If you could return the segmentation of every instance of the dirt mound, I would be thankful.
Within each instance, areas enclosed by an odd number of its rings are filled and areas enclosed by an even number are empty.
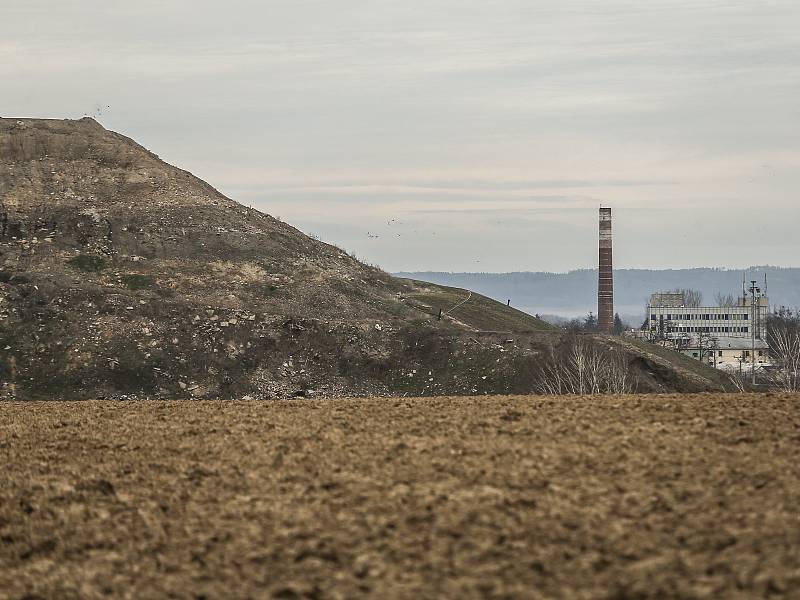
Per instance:
[[[319,394],[325,395],[531,392],[535,387],[538,360],[554,343],[548,324],[471,292],[392,277],[265,214],[234,202],[191,174],[167,164],[136,143],[86,118],[78,121],[0,119],[0,382],[0,397],[22,398],[143,397],[278,397]],[[642,391],[719,389],[713,379],[654,376],[638,366]],[[509,334],[496,341],[485,329]],[[629,348],[623,351],[632,358],[640,351]]]
[[[560,398],[530,397],[341,400],[289,402],[106,402],[5,404],[0,429],[4,468],[0,496],[0,598],[163,598],[716,598],[795,597],[798,588],[799,398],[788,396],[683,396],[653,397]]]

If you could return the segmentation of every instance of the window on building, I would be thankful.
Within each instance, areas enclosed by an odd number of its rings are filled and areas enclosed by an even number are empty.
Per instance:
[[[763,351],[761,350],[758,351],[758,355],[759,357],[763,356]]]
[[[743,356],[746,358],[750,356],[750,352],[746,350],[744,351],[743,352]]]
[[[721,350],[718,351],[718,356],[721,357],[723,356],[723,351]]]
[[[698,354],[697,352],[693,352],[692,355],[694,358],[698,358]]]
[[[655,314],[651,314],[651,320],[656,320],[656,316]]]
[[[744,333],[748,333],[749,328],[747,327],[743,327],[742,329]]]
[[[747,320],[749,319],[749,315],[747,314],[743,314],[742,317],[743,320]]]

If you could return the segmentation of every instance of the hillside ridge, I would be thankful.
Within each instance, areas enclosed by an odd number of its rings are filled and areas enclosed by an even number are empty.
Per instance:
[[[73,121],[0,118],[0,398],[160,397],[262,397],[476,393],[524,393],[536,389],[542,360],[562,338],[541,320],[477,294],[456,307],[465,294],[452,288],[395,278],[268,215],[235,202],[190,173],[168,164],[130,138],[108,131],[91,118]],[[655,375],[638,367],[643,391],[718,389],[716,382],[699,383],[662,370]]]

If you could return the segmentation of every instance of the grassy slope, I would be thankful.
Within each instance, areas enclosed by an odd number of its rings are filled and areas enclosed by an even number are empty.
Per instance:
[[[416,301],[418,307],[433,315],[437,315],[440,308],[448,316],[478,330],[485,331],[512,331],[516,332],[529,331],[549,331],[554,329],[551,325],[526,313],[476,293],[458,288],[447,287],[416,280],[409,280],[417,290],[407,294],[409,299]],[[467,301],[460,305],[468,297]]]
[[[643,351],[648,354],[656,356],[668,362],[675,368],[682,369],[722,387],[725,391],[736,391],[728,375],[721,371],[708,366],[699,361],[668,348],[642,340],[629,338],[625,338],[625,342]]]

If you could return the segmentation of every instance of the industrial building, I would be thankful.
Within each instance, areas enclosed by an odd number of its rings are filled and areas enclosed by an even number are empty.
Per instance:
[[[696,337],[700,334],[713,334],[717,336],[750,338],[754,332],[759,340],[765,334],[765,322],[769,307],[767,296],[758,298],[755,305],[755,313],[750,299],[740,299],[735,307],[715,306],[689,307],[682,304],[670,303],[665,305],[660,303],[661,299],[675,294],[652,294],[648,309],[651,338],[675,340],[690,337]]]
[[[751,281],[750,296],[745,288],[734,306],[688,306],[683,293],[661,292],[652,294],[647,307],[645,334],[650,340],[664,343],[688,355],[718,368],[753,370],[770,364],[766,325],[766,321],[769,311],[769,300],[766,294],[766,283],[763,290]]]
[[[739,372],[750,371],[753,364],[762,367],[770,365],[769,349],[767,341],[759,339],[755,339],[755,349],[752,339],[728,337],[718,337],[713,348],[707,348],[701,357],[701,348],[688,348],[680,350],[685,354],[707,363],[712,366],[729,370],[738,370]]]
[[[699,306],[698,298],[687,298],[685,292],[658,292],[651,295],[647,308],[646,319],[641,331],[635,335],[669,346],[687,355],[717,368],[750,372],[754,378],[757,370],[771,365],[766,324],[769,311],[766,275],[762,289],[752,280],[749,289],[743,278],[741,295],[734,301],[726,302],[727,306]],[[598,331],[611,334],[614,318],[614,298],[612,244],[612,208],[601,206],[599,210],[598,313]]]

